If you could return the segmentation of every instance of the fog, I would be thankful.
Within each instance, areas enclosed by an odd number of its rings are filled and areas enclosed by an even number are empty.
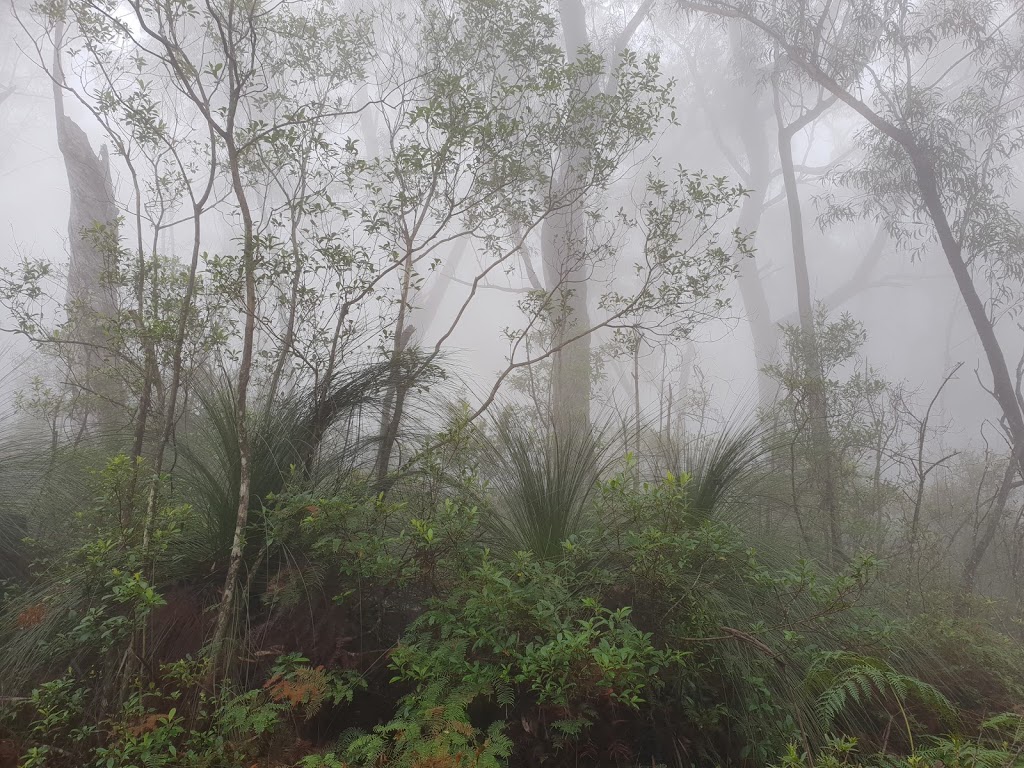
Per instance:
[[[857,166],[852,139],[861,126],[856,115],[837,106],[794,139],[794,154],[817,171],[801,181],[813,296],[835,313],[848,312],[864,325],[867,337],[862,356],[891,380],[922,390],[934,386],[957,361],[967,364],[967,371],[984,368],[984,354],[938,246],[912,247],[886,240],[879,259],[868,254],[879,226],[870,220],[823,231],[817,220],[819,198],[836,190],[827,172]],[[658,126],[656,136],[631,157],[605,202],[611,211],[631,196],[644,163],[657,156],[665,166],[677,165],[746,183],[734,163],[747,161],[735,121],[742,113],[741,102],[765,83],[740,83],[722,30],[696,16],[662,8],[636,29],[631,43],[639,52],[658,54],[665,77],[673,80],[678,123]],[[4,265],[10,270],[25,257],[46,259],[62,274],[66,273],[69,251],[67,224],[68,180],[55,137],[49,78],[37,58],[46,42],[29,8],[5,22],[3,57],[6,99],[0,116],[3,142]],[[754,398],[755,357],[742,298],[733,285],[723,291],[731,306],[691,331],[694,361],[713,386],[718,407],[725,411]],[[494,343],[502,329],[519,318],[516,301],[501,290],[522,287],[522,274],[496,279],[497,290],[481,289],[481,300],[472,304],[446,344],[446,354],[470,380],[494,379],[506,361],[507,346]],[[769,298],[770,323],[794,323],[797,309],[789,246],[788,219],[776,168],[767,194],[775,202],[763,212],[756,231],[754,267]],[[998,409],[973,376],[960,376],[943,393],[943,411],[968,447],[982,421],[998,417]],[[586,8],[596,44],[607,46],[632,8]],[[87,133],[94,149],[110,145],[101,127],[85,106],[72,102],[68,112]],[[131,194],[128,174],[115,157],[112,169],[117,200],[127,214]],[[479,273],[463,263],[458,283],[440,289],[455,294],[444,303],[456,309],[464,299],[465,285]],[[451,279],[437,267],[423,274],[423,293]],[[202,246],[212,252],[226,249],[229,231]],[[763,128],[770,145],[774,119],[766,113]],[[351,137],[365,145],[370,144],[357,128]],[[435,322],[440,329],[452,319],[443,315]],[[760,93],[761,107],[771,109]],[[59,297],[59,276],[53,288]]]
[[[0,766],[85,765],[757,765],[1017,765],[1024,746],[1024,493],[1024,192],[1024,11],[1019,2],[973,0],[283,0],[68,0],[62,4],[11,0],[0,21],[0,657]],[[986,764],[963,757],[962,744],[994,755]]]

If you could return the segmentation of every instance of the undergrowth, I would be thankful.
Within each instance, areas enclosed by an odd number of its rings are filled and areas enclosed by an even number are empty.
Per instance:
[[[1020,699],[1022,656],[1015,643],[993,628],[982,631],[965,619],[891,615],[883,605],[885,565],[864,554],[831,572],[779,545],[753,547],[737,517],[730,477],[751,483],[757,468],[730,468],[729,461],[756,461],[756,453],[721,442],[697,481],[680,466],[657,482],[638,482],[630,466],[620,475],[587,476],[572,460],[592,461],[598,448],[568,454],[560,443],[519,444],[519,461],[476,471],[489,454],[456,430],[383,496],[354,471],[329,486],[310,485],[286,469],[260,499],[236,623],[234,667],[229,677],[211,677],[203,647],[215,598],[208,573],[224,566],[211,554],[195,558],[197,536],[210,535],[210,493],[182,494],[160,509],[144,545],[135,468],[120,455],[93,474],[93,494],[74,511],[58,543],[28,541],[34,575],[6,590],[0,627],[3,709],[0,739],[17,746],[21,766],[302,766],[306,768],[565,766],[1007,766],[1021,763],[1024,726],[1013,708]],[[544,489],[567,473],[574,510],[545,526]],[[523,492],[514,497],[516,471],[525,475]],[[498,445],[527,438],[507,433]],[[522,538],[500,536],[518,525]]]

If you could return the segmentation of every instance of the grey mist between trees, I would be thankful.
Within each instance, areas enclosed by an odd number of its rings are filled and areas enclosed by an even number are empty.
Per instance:
[[[1012,766],[1024,762],[1024,200],[1024,5],[1002,0],[10,0],[0,21],[0,766],[673,766]]]

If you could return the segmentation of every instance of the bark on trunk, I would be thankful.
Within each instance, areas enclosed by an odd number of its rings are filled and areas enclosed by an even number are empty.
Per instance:
[[[233,113],[229,117],[225,138],[233,189],[243,222],[242,255],[244,282],[245,317],[237,392],[236,417],[239,457],[239,495],[235,527],[228,568],[211,644],[210,685],[215,681],[223,659],[245,545],[250,500],[251,472],[250,462],[251,454],[247,426],[248,392],[252,369],[256,311],[255,248],[254,226],[241,175],[241,165],[238,151],[234,144]]]
[[[120,401],[120,392],[110,371],[112,357],[104,325],[115,320],[117,310],[114,293],[108,281],[118,244],[118,213],[114,196],[107,149],[103,145],[98,153],[94,152],[86,132],[65,113],[61,56],[63,25],[59,23],[55,33],[55,46],[53,63],[53,92],[57,141],[64,163],[69,185],[70,205],[68,228],[70,254],[66,300],[66,308],[72,330],[70,338],[73,343],[71,375],[74,383],[99,401],[101,407],[87,409],[95,422],[109,421],[110,405]]]
[[[552,295],[553,307],[551,345],[558,351],[552,356],[551,377],[551,396],[553,421],[556,429],[567,429],[568,425],[589,422],[591,394],[591,343],[589,333],[571,342],[567,341],[589,327],[588,290],[583,253],[585,246],[580,240],[581,225],[579,212],[574,208],[559,212],[545,222],[542,228],[542,251],[545,281]]]
[[[1024,415],[1000,344],[991,321],[971,276],[969,267],[964,260],[962,246],[953,234],[945,213],[934,172],[928,160],[911,144],[908,150],[917,179],[923,203],[936,228],[940,243],[957,285],[982,344],[993,377],[992,392],[1003,414],[1013,444],[1018,465],[1024,473],[1024,442]]]
[[[811,466],[819,492],[821,511],[825,516],[828,529],[830,555],[835,559],[843,559],[833,465],[831,436],[829,431],[827,403],[819,347],[814,324],[814,309],[810,285],[801,208],[792,153],[793,126],[785,126],[776,92],[776,111],[779,131],[778,144],[790,223],[801,341],[800,355],[803,366],[803,382],[806,389],[811,437]]]
[[[761,91],[752,89],[743,103],[738,128],[741,141],[747,158],[750,192],[741,205],[738,225],[742,234],[755,233],[760,225],[771,177],[769,146]],[[764,371],[765,367],[775,362],[778,352],[778,328],[773,319],[764,286],[759,276],[757,263],[753,258],[742,259],[737,276],[737,281],[753,341],[759,402],[763,406],[775,401],[779,387]],[[743,36],[734,24],[730,36],[735,58],[745,56],[743,49]]]
[[[588,303],[588,277],[585,263],[586,239],[581,207],[578,202],[556,212],[543,223],[541,236],[544,279],[554,303],[552,322],[552,347],[557,350],[551,360],[551,397],[553,422],[556,430],[585,421],[589,423],[591,394],[591,341],[589,333],[569,343],[565,342],[590,326]],[[570,62],[576,60],[578,51],[589,44],[584,7],[580,0],[560,0],[559,9],[566,53]],[[559,194],[571,193],[578,185],[576,167],[571,164],[563,172]],[[596,88],[596,82],[587,82],[587,89]]]
[[[765,372],[765,367],[775,362],[778,349],[778,337],[777,326],[773,321],[764,286],[760,278],[755,260],[750,258],[744,258],[739,266],[737,281],[751,333],[755,357],[759,405],[770,405],[776,398],[778,386]],[[759,227],[765,201],[768,182],[768,166],[766,158],[761,173],[760,162],[751,169],[752,190],[742,203],[738,225],[742,233],[754,233]]]
[[[409,322],[410,306],[413,273],[414,267],[411,244],[407,251],[403,268],[400,303],[391,353],[389,382],[383,405],[379,434],[379,443],[375,466],[375,471],[378,487],[384,491],[392,457],[404,411],[405,398],[408,388],[408,378],[406,370],[406,353],[415,329]]]

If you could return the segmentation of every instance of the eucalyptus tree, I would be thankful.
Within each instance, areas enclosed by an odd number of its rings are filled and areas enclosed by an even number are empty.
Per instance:
[[[762,58],[777,82],[793,82],[822,93],[827,101],[843,104],[863,121],[856,137],[856,162],[835,167],[830,176],[847,193],[826,195],[823,223],[870,218],[882,223],[885,233],[913,256],[921,255],[938,243],[984,350],[991,378],[991,392],[1001,412],[1001,422],[1018,467],[1024,466],[1024,403],[1020,395],[1021,369],[1014,378],[1006,357],[1007,329],[996,330],[1000,320],[1014,315],[1019,306],[1024,228],[1012,194],[1024,139],[1019,123],[1024,90],[1024,32],[1019,3],[962,1],[953,2],[772,0],[766,3],[749,0],[681,1],[681,7],[742,25],[761,41]],[[793,185],[792,170],[787,176],[787,198]],[[979,547],[983,554],[988,539],[981,537]],[[808,313],[806,300],[800,315]],[[786,141],[779,141],[784,156]]]
[[[395,91],[396,100],[374,107],[383,130],[382,150],[372,165],[380,184],[372,205],[376,250],[394,254],[387,268],[399,278],[391,295],[398,309],[388,337],[390,358],[420,370],[438,357],[493,277],[521,279],[523,326],[504,328],[509,344],[508,362],[486,394],[478,413],[486,409],[509,374],[585,347],[588,365],[559,384],[553,374],[550,398],[556,409],[569,402],[576,412],[589,406],[589,340],[593,334],[643,323],[664,328],[675,317],[674,333],[716,310],[721,275],[731,270],[729,244],[719,248],[717,225],[742,192],[724,181],[678,171],[653,173],[635,193],[640,203],[628,210],[609,212],[605,196],[630,156],[651,140],[670,113],[669,83],[661,76],[656,58],[618,49],[614,62],[584,46],[566,52],[557,35],[565,20],[534,0],[505,3],[474,1],[430,6],[418,30],[386,36],[380,59],[389,77],[375,83],[376,92]],[[455,253],[467,241],[475,250],[478,270],[462,282],[468,287],[433,344],[410,357],[419,285],[451,244]],[[377,463],[378,479],[387,471],[402,410],[402,388],[412,379],[403,373],[386,404]],[[543,350],[522,355],[540,328],[545,329]],[[563,237],[569,224],[577,236],[570,245]],[[592,303],[585,299],[603,288]],[[532,263],[539,249],[541,265]]]
[[[808,106],[803,92],[789,98],[799,105],[795,117],[786,116],[784,85],[779,77],[772,82],[773,104],[777,125],[778,153],[788,212],[799,321],[799,339],[803,348],[798,358],[803,364],[803,390],[808,402],[809,428],[814,446],[811,456],[819,486],[821,510],[828,521],[830,550],[834,556],[842,557],[842,546],[832,442],[828,419],[828,403],[814,312],[802,210],[792,146],[794,137],[831,106],[834,98],[826,98],[820,89]]]
[[[632,209],[621,209],[602,220],[600,210],[590,214],[596,230],[592,241],[600,245],[587,249],[588,264],[604,268],[607,278],[600,282],[591,277],[591,290],[598,295],[587,327],[576,326],[561,342],[565,344],[595,334],[607,334],[609,344],[631,352],[641,340],[685,340],[697,326],[721,315],[728,303],[723,292],[734,276],[740,260],[751,255],[747,237],[735,230],[729,232],[724,224],[737,211],[745,190],[722,177],[709,178],[705,174],[676,168],[671,172],[652,171],[637,194],[638,202]],[[530,343],[551,315],[548,309],[557,298],[554,292],[533,290],[520,302],[526,321],[503,329],[509,345],[508,361],[475,414],[480,414],[491,404],[504,381],[518,371],[550,359],[560,346],[536,347]]]
[[[19,18],[35,47],[37,62],[51,82],[58,119],[58,139],[72,183],[72,201],[69,234],[71,246],[65,286],[61,286],[61,266],[46,258],[26,258],[2,271],[3,302],[14,322],[13,328],[56,357],[73,386],[81,371],[82,357],[104,363],[99,373],[111,385],[104,394],[108,411],[112,405],[128,414],[121,422],[134,423],[131,457],[140,458],[151,425],[150,414],[159,412],[169,395],[173,402],[177,384],[166,387],[164,379],[181,370],[183,346],[189,358],[214,348],[224,331],[217,300],[206,293],[202,308],[192,307],[196,269],[188,279],[174,255],[167,254],[168,236],[182,199],[202,173],[194,168],[198,149],[190,127],[160,121],[153,103],[152,82],[137,71],[126,86],[122,60],[100,44],[91,57],[77,56],[68,64],[68,50],[82,50],[80,29],[44,12],[36,26],[26,15]],[[104,143],[96,154],[76,112],[87,115],[102,127]],[[113,179],[126,170],[130,192],[118,196]],[[175,336],[179,319],[186,324]],[[78,432],[86,427],[87,411]],[[72,399],[71,416],[78,410]]]
[[[116,308],[112,289],[110,252],[116,240],[118,212],[114,201],[106,146],[94,150],[86,133],[65,110],[60,80],[60,59],[54,54],[52,90],[58,146],[66,173],[71,198],[67,230],[67,245],[70,256],[66,276],[66,290],[60,301],[67,320],[63,327],[65,340],[62,350],[68,364],[64,366],[65,387],[74,393],[71,401],[82,431],[102,421],[108,430],[129,420],[124,415],[124,398],[117,381],[116,356],[105,336],[104,327],[115,323]],[[27,46],[17,22],[27,4],[18,2],[4,8],[4,36],[0,41],[0,110],[10,96],[32,96],[28,86],[32,81],[23,76],[32,66],[20,49]]]
[[[551,362],[551,405],[554,418],[561,421],[589,420],[592,371],[591,334],[578,334],[590,324],[589,294],[591,265],[588,260],[587,201],[583,195],[578,200],[547,219],[541,233],[540,250],[545,288],[557,299],[557,309],[550,318],[552,342],[556,350]],[[589,77],[578,80],[579,97],[593,99],[602,95],[613,97],[623,82],[616,71],[640,25],[647,19],[653,5],[652,0],[644,0],[614,38],[607,59],[607,71],[592,70]],[[565,54],[569,62],[592,60],[598,53],[590,39],[586,9],[582,0],[562,0],[557,7]],[[599,145],[566,141],[556,149],[565,158],[554,180],[557,189],[571,193],[588,174],[596,159],[590,153],[597,151],[597,162],[601,162]],[[590,118],[599,124],[603,116],[596,114]],[[647,130],[653,129],[656,123],[653,119]]]
[[[671,105],[655,59],[621,51],[612,67],[597,53],[581,50],[568,57],[557,39],[558,20],[541,2],[473,0],[425,6],[418,15],[347,15],[330,2],[266,6],[260,3],[150,3],[144,0],[75,0],[38,6],[37,54],[44,68],[54,47],[68,64],[47,70],[63,95],[69,95],[100,123],[131,183],[125,213],[107,233],[118,310],[109,336],[138,372],[136,434],[146,435],[149,410],[161,414],[143,526],[145,550],[183,389],[197,368],[219,358],[237,371],[235,409],[239,475],[234,535],[212,642],[211,675],[220,670],[243,563],[252,484],[247,423],[252,377],[266,376],[269,404],[285,379],[313,383],[313,424],[329,424],[334,382],[347,355],[366,342],[379,347],[391,370],[376,467],[380,479],[388,472],[409,383],[441,354],[488,277],[517,267],[528,242],[552,216],[576,207],[593,228],[580,259],[630,269],[630,278],[610,278],[597,303],[598,317],[534,357],[516,358],[521,339],[562,311],[562,283],[541,286],[522,301],[526,327],[508,331],[511,357],[480,408],[485,409],[510,371],[538,362],[594,332],[641,327],[677,335],[721,306],[720,285],[732,271],[734,247],[720,241],[718,225],[742,194],[723,180],[682,172],[648,177],[639,206],[610,215],[593,203],[617,176],[625,158],[652,137]],[[480,265],[450,322],[433,345],[419,353],[411,347],[416,287],[456,244],[473,242]],[[3,299],[19,312],[20,327],[39,341],[61,342],[61,327],[47,327],[38,304],[51,265],[27,261],[6,277]],[[357,137],[360,114],[374,111],[387,151],[362,153]],[[174,233],[184,228],[192,235],[183,262],[177,258]],[[217,235],[229,226],[236,248],[216,252]],[[614,79],[615,89],[594,91],[582,84]]]
[[[1024,411],[995,325],[1003,307],[1012,302],[1022,274],[1020,255],[1024,231],[1010,194],[1021,149],[1020,108],[1024,92],[1021,7],[1017,3],[968,1],[915,3],[908,0],[831,1],[803,0],[710,0],[703,2],[682,1],[684,8],[723,18],[740,20],[765,38],[767,54],[835,97],[864,121],[857,138],[862,153],[859,165],[837,172],[837,179],[857,193],[852,198],[834,201],[833,218],[867,216],[881,219],[897,242],[919,252],[935,241],[943,253],[985,353],[991,377],[991,388],[1019,462],[1024,458]]]
[[[728,164],[729,170],[748,191],[740,209],[737,224],[740,231],[751,235],[751,242],[761,254],[769,252],[770,242],[757,236],[765,212],[778,202],[778,196],[769,194],[776,171],[771,139],[772,108],[759,63],[748,32],[735,22],[725,30],[705,30],[701,24],[684,37],[681,31],[672,35],[672,40],[685,57],[694,104],[704,118],[715,145]],[[752,339],[759,402],[766,405],[774,401],[776,387],[763,370],[778,360],[779,336],[776,321],[780,309],[771,305],[761,270],[761,258],[741,262],[737,275],[737,284]]]
[[[701,145],[715,148],[725,169],[748,189],[737,220],[740,231],[751,234],[759,257],[742,263],[737,274],[737,286],[751,336],[759,402],[769,407],[778,395],[777,383],[764,373],[765,366],[777,363],[783,350],[778,326],[800,323],[817,300],[834,309],[863,292],[892,283],[876,276],[890,239],[882,226],[864,250],[854,241],[848,252],[854,262],[844,281],[820,296],[812,292],[816,255],[811,233],[815,223],[803,210],[808,197],[828,184],[829,174],[852,153],[849,146],[835,144],[836,134],[827,120],[836,110],[814,109],[815,91],[779,70],[763,52],[763,38],[736,18],[719,25],[715,19],[687,18],[666,26],[661,33],[678,55],[685,97],[697,115],[702,116],[706,134]],[[799,230],[794,234],[792,215],[789,230],[797,247],[791,248],[798,307],[787,307],[779,293],[772,290],[768,276],[780,254],[778,242],[762,230],[771,225],[770,213],[783,202],[788,215],[795,211],[791,198],[799,209]],[[788,134],[788,168],[783,168],[779,126],[781,116]],[[808,163],[807,156],[831,156],[822,163]]]
[[[351,76],[359,65],[358,28],[347,15],[332,12],[316,17],[318,50],[310,50],[312,22],[298,7],[228,2],[202,5],[86,0],[38,7],[44,33],[67,26],[70,37],[58,36],[57,44],[71,48],[80,67],[76,95],[120,141],[118,147],[133,180],[140,287],[147,276],[155,305],[151,321],[171,326],[171,383],[158,455],[157,471],[173,425],[186,341],[195,320],[192,310],[204,242],[203,217],[219,202],[221,215],[237,221],[237,252],[206,259],[210,289],[220,292],[241,313],[241,332],[226,350],[237,357],[236,425],[241,473],[235,535],[212,645],[215,659],[223,649],[244,546],[249,504],[250,473],[246,418],[254,360],[259,307],[257,283],[267,260],[261,236],[259,193],[253,188],[263,180],[250,172],[253,157],[296,126],[326,123],[348,110],[348,92],[338,88],[324,96],[322,82]],[[159,313],[162,294],[157,289],[160,267],[156,236],[174,224],[172,214],[181,205],[193,230],[191,255],[174,317]],[[153,251],[144,246],[143,210],[149,213]],[[148,160],[149,178],[141,179],[135,169]],[[65,79],[50,72],[60,87]],[[163,288],[173,295],[174,281]],[[155,503],[155,480],[149,506]]]

